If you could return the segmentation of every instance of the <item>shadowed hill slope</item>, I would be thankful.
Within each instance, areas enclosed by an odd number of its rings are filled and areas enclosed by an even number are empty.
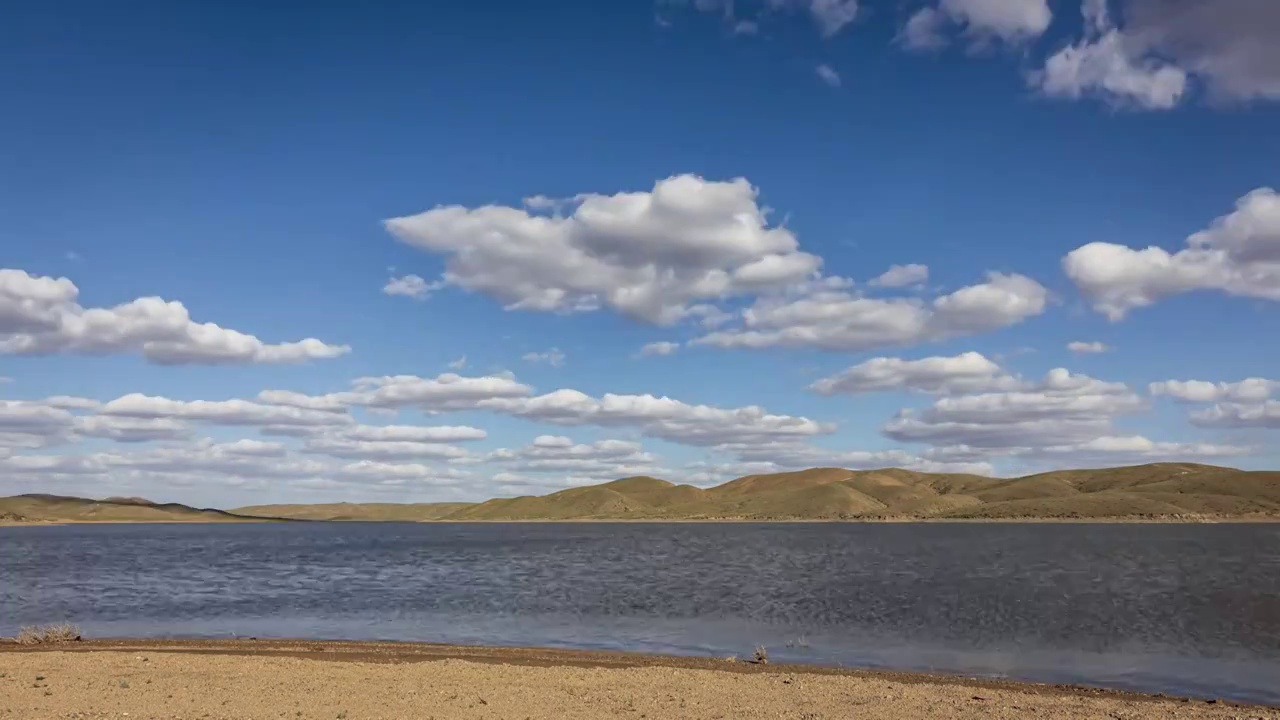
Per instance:
[[[1009,479],[971,475],[920,473],[896,468],[864,471],[830,468],[743,477],[706,490],[647,477],[630,478],[594,486],[572,488],[547,495],[489,500],[444,516],[440,520],[689,519],[747,519],[770,520],[803,519],[913,519],[1230,518],[1237,517],[1280,518],[1280,472],[1253,472],[1196,464],[1162,463],[1139,466],[1054,472]]]
[[[247,517],[221,510],[196,508],[176,503],[156,503],[140,498],[115,498],[100,500],[41,494],[30,494],[0,498],[0,518],[10,521],[47,522],[246,522],[261,521],[268,518]]]
[[[438,519],[470,507],[472,503],[343,503],[321,504],[282,504],[249,506],[231,509],[232,513],[243,516],[308,520],[345,521],[379,521],[412,522]]]

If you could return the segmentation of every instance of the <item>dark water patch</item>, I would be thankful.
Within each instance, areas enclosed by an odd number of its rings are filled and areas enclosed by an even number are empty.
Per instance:
[[[19,625],[72,619],[91,636],[277,637],[383,639],[745,656],[762,643],[777,660],[914,670],[934,670],[1280,703],[1280,525],[759,524],[571,524],[475,524],[87,525],[0,528],[0,634],[12,634]]]

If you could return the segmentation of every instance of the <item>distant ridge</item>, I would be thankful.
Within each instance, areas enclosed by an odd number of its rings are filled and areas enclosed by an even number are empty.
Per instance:
[[[274,518],[250,517],[212,508],[197,508],[177,503],[157,503],[141,498],[111,498],[100,500],[45,494],[27,494],[0,499],[0,521],[21,522],[257,522]]]
[[[923,473],[895,468],[859,471],[836,468],[817,468],[795,472],[745,476],[706,490],[650,478],[630,478],[600,485],[573,488],[542,496],[489,500],[441,518],[445,520],[659,519],[825,520],[932,519],[1211,518],[1280,518],[1280,472],[1249,472],[1236,469],[1188,463],[1161,463],[1117,468],[1059,471],[1009,479],[962,474]]]
[[[839,468],[816,468],[794,472],[744,476],[707,490],[640,475],[597,485],[572,488],[545,495],[494,499],[476,504],[397,505],[393,504],[261,506],[235,509],[242,514],[270,513],[279,516],[325,519],[483,521],[524,520],[871,520],[898,519],[1232,519],[1237,518],[1280,519],[1280,472],[1255,472],[1191,463],[1163,463],[1128,467],[1059,471],[1009,479],[963,474],[922,473],[895,468],[858,471]]]
[[[382,521],[695,520],[1047,520],[1072,519],[1227,520],[1235,519],[1280,520],[1280,471],[1249,471],[1192,463],[1159,463],[1135,466],[1047,472],[1018,478],[995,478],[964,474],[922,473],[896,468],[857,471],[839,468],[816,468],[794,472],[744,476],[707,490],[642,475],[596,485],[572,488],[545,495],[494,499],[479,503],[356,503],[261,505],[225,511],[151,502],[140,498],[114,498],[100,501],[49,495],[25,495],[0,499],[0,521],[149,521],[230,522],[268,519]]]

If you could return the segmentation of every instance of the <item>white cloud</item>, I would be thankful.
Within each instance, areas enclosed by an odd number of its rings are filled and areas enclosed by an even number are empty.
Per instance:
[[[1210,3],[1190,0],[1129,0],[1125,6],[1126,34],[1151,54],[1166,57],[1202,82],[1213,99],[1229,101],[1270,100],[1280,99],[1280,5],[1272,0],[1214,0]]]
[[[13,378],[5,376],[0,376],[0,384],[6,384],[14,382]]]
[[[1076,354],[1099,354],[1108,352],[1111,348],[1105,344],[1099,341],[1074,341],[1067,344],[1067,349]]]
[[[467,365],[467,355],[463,355],[458,358],[448,363],[447,367],[452,370],[463,370]]]
[[[324,396],[347,404],[377,408],[415,407],[429,411],[459,410],[480,407],[484,401],[525,397],[533,393],[531,388],[518,382],[509,374],[474,377],[466,377],[451,373],[445,373],[431,379],[408,375],[357,378],[354,391],[338,393]]]
[[[1280,195],[1270,188],[1259,188],[1240,198],[1233,213],[1217,218],[1209,228],[1187,237],[1187,248],[1172,254],[1157,246],[1139,250],[1116,244],[1094,242],[1071,251],[1062,261],[1065,272],[1097,310],[1113,320],[1121,320],[1131,309],[1149,306],[1166,297],[1196,290],[1217,290],[1233,295],[1280,301]]]
[[[913,14],[902,29],[899,37],[907,48],[915,50],[935,50],[944,47],[949,43],[943,32],[948,22],[947,17],[935,7],[925,7]]]
[[[929,270],[927,266],[922,264],[909,264],[905,265],[893,265],[884,273],[867,283],[874,287],[898,288],[924,284],[928,280]]]
[[[425,300],[431,292],[442,287],[442,283],[429,283],[420,276],[413,274],[408,274],[401,277],[391,277],[383,288],[383,293],[387,295],[408,297],[417,300]]]
[[[1209,459],[1249,454],[1253,450],[1245,447],[1204,443],[1181,443],[1153,441],[1141,436],[1104,436],[1073,445],[1051,446],[1032,451],[1035,455],[1044,456],[1062,455],[1070,457],[1076,464],[1085,458],[1101,458],[1108,462],[1123,460],[1140,460]]]
[[[942,31],[948,26],[962,27],[966,35],[978,43],[997,39],[1010,44],[1019,44],[1039,37],[1047,30],[1053,17],[1047,0],[940,0],[936,6],[928,6],[913,14],[903,29],[902,36],[907,46],[914,49],[930,49],[944,46],[947,41]]]
[[[367,441],[394,441],[428,443],[449,443],[482,440],[488,437],[484,429],[467,426],[418,426],[396,425],[383,426],[355,425],[334,431],[341,436],[349,439]]]
[[[1122,383],[1104,382],[1059,368],[1050,371],[1041,382],[1019,390],[940,398],[922,412],[903,410],[883,428],[884,434],[892,439],[908,442],[925,442],[942,447],[958,445],[989,449],[1038,447],[1081,443],[1111,434],[1112,417],[1142,411],[1147,403]]]
[[[445,460],[468,457],[469,453],[464,449],[456,446],[438,443],[407,441],[376,441],[354,440],[333,436],[320,436],[306,440],[303,447],[304,453],[321,454],[344,459],[365,459],[385,461],[404,460],[433,459]]]
[[[638,353],[641,357],[661,356],[665,356],[673,354],[678,351],[680,344],[675,342],[662,341],[645,344]]]
[[[563,367],[567,356],[557,348],[553,348],[543,352],[530,352],[526,353],[521,357],[524,361],[536,364],[546,364],[555,368]]]
[[[578,195],[569,216],[532,214],[528,209],[493,205],[470,209],[446,205],[419,214],[386,220],[387,229],[401,242],[446,257],[444,282],[497,297],[508,309],[583,313],[605,307],[648,322],[670,324],[690,315],[690,305],[787,286],[816,272],[821,258],[800,251],[795,236],[784,227],[769,227],[764,209],[757,204],[757,190],[744,179],[720,182],[682,174],[657,182],[651,191]]]
[[[604,440],[586,444],[575,444],[569,438],[558,436],[539,436],[531,445],[517,449],[500,449],[490,454],[486,460],[500,463],[517,473],[570,473],[578,477],[590,477],[598,480],[612,480],[620,477],[653,473],[657,471],[656,458],[643,450],[639,443],[616,440]]]
[[[92,399],[61,395],[50,396],[38,402],[43,405],[68,410],[95,410],[101,407],[101,403]]]
[[[817,288],[798,295],[762,298],[742,313],[742,327],[712,332],[691,342],[727,348],[810,347],[832,350],[862,350],[880,347],[908,345],[986,332],[1012,325],[1043,312],[1048,296],[1046,289],[1030,278],[1014,274],[989,273],[987,282],[966,287],[927,303],[915,298],[877,299],[857,296],[845,290]]]
[[[0,447],[40,447],[65,442],[69,439],[76,417],[64,409],[48,406],[37,402],[0,400]]]
[[[258,394],[257,400],[262,403],[323,412],[342,413],[347,413],[347,404],[338,397],[334,396],[311,396],[293,391],[271,390],[264,390]]]
[[[823,395],[850,394],[898,390],[910,390],[929,393],[951,394],[1015,389],[1023,384],[1007,373],[998,365],[978,352],[968,352],[952,357],[930,357],[914,360],[886,357],[874,358],[817,381],[809,388]]]
[[[1248,378],[1237,382],[1212,382],[1196,380],[1181,381],[1175,380],[1156,382],[1149,384],[1149,392],[1154,395],[1166,395],[1185,402],[1217,402],[1222,401],[1259,402],[1280,391],[1280,381],[1257,378]]]
[[[1186,91],[1187,76],[1184,70],[1148,54],[1140,40],[1123,32],[1111,23],[1106,0],[1084,0],[1085,36],[1079,43],[1067,46],[1048,58],[1042,71],[1032,74],[1030,81],[1048,96],[1076,99],[1089,95],[1097,95],[1114,102],[1150,109],[1168,109],[1178,104]]]
[[[691,4],[695,10],[706,13],[719,14],[734,34],[755,34],[759,29],[759,25],[768,15],[801,12],[807,13],[824,38],[831,38],[857,19],[859,11],[859,0],[764,0],[753,4],[760,9],[751,19],[745,19],[737,12],[744,6],[752,6],[753,3],[740,3],[736,6],[734,0],[694,0]]]
[[[840,87],[842,83],[839,73],[830,66],[826,64],[820,64],[815,69],[816,74],[823,82],[832,87]]]
[[[101,415],[138,418],[169,418],[221,425],[238,426],[326,426],[349,424],[354,421],[347,415],[327,411],[306,409],[289,406],[266,405],[238,399],[219,401],[185,401],[133,393],[108,402],[101,410]]]
[[[145,418],[102,416],[76,417],[75,430],[79,435],[111,439],[120,442],[142,442],[147,441],[181,439],[191,434],[186,424],[172,418]]]
[[[1252,404],[1230,403],[1219,403],[1206,410],[1192,413],[1191,419],[1194,424],[1205,427],[1240,428],[1280,428],[1280,401],[1274,400]]]
[[[689,404],[667,397],[609,394],[596,398],[575,390],[561,389],[541,396],[487,401],[481,406],[516,416],[559,425],[593,425],[605,427],[633,427],[648,435],[687,445],[704,446],[733,441],[747,442],[792,437],[806,437],[834,432],[834,426],[801,417],[771,414],[756,406],[728,408]]]
[[[70,279],[34,276],[18,269],[0,269],[0,354],[41,355],[60,353],[99,354],[137,352],[157,364],[224,364],[285,363],[337,357],[351,351],[348,346],[327,344],[313,338],[278,344],[267,344],[255,337],[211,323],[194,323],[182,303],[147,296],[110,308],[84,308],[76,302],[80,291]]]

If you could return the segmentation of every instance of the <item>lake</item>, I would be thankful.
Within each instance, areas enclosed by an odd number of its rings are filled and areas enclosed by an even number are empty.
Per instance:
[[[746,657],[763,644],[774,661],[945,672],[1092,685],[1280,704],[1280,525],[686,523],[444,524],[291,523],[206,525],[82,525],[0,528],[0,635],[13,635],[19,625],[67,620],[78,623],[89,637],[276,637],[409,640],[469,644],[520,645]]]

